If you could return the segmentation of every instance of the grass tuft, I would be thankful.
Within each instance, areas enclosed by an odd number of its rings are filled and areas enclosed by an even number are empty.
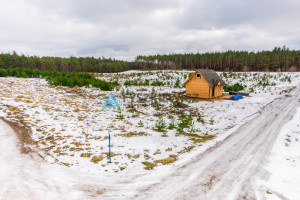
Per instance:
[[[153,163],[145,161],[146,162],[143,162],[141,163],[147,167],[143,167],[145,168],[143,169],[150,170],[157,166],[155,163]]]
[[[79,156],[81,157],[85,157],[89,158],[92,154],[93,153],[83,153]]]
[[[96,164],[104,159],[103,158],[102,156],[93,156],[91,160],[90,161],[95,163]]]
[[[170,156],[164,159],[159,160],[155,160],[154,163],[160,163],[164,165],[173,163],[178,159],[177,156],[178,155],[170,155]]]

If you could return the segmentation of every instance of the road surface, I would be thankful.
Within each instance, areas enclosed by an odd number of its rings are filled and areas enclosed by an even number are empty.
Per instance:
[[[264,107],[255,118],[247,122],[225,139],[203,153],[199,153],[191,160],[175,167],[169,171],[156,170],[145,174],[111,174],[83,175],[75,172],[65,167],[48,164],[34,154],[20,154],[17,140],[9,126],[0,120],[0,199],[97,199],[151,199],[156,200],[179,199],[199,199],[203,200],[222,199],[263,199],[266,191],[256,184],[256,180],[265,179],[267,173],[262,170],[272,147],[281,128],[293,115],[296,107],[300,105],[300,87],[298,86],[290,95],[276,100]]]

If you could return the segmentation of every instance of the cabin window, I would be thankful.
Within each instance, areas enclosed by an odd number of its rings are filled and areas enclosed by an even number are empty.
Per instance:
[[[201,77],[200,73],[196,73],[196,78],[201,78]]]

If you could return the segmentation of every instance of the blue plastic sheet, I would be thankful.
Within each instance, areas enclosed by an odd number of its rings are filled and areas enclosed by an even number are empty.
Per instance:
[[[228,99],[230,100],[234,100],[235,101],[243,98],[242,95],[243,94],[239,94],[237,95],[232,96]]]

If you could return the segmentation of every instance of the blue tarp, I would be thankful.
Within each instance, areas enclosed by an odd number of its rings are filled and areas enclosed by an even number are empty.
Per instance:
[[[231,100],[235,100],[235,101],[243,98],[242,95],[243,94],[239,94],[237,95],[232,96],[228,99]]]

